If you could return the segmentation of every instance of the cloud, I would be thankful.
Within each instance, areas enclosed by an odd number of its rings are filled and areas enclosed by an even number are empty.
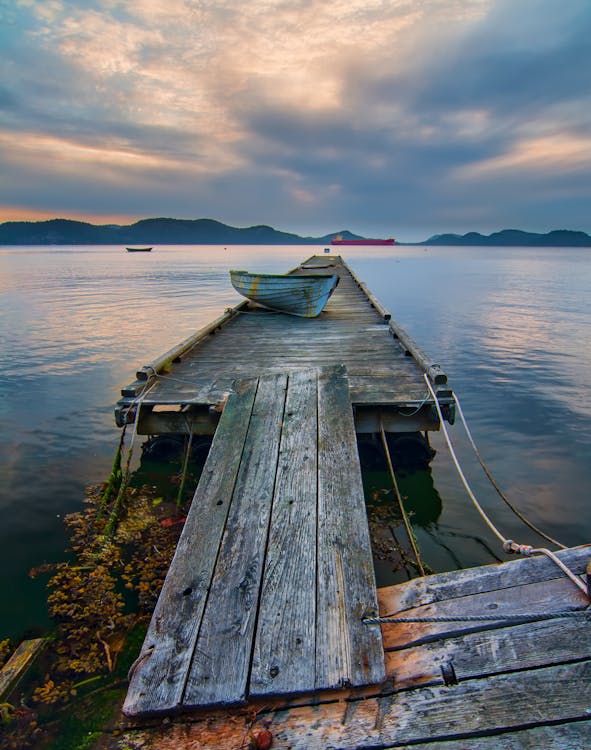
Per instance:
[[[538,173],[552,169],[563,174],[567,172],[583,172],[588,174],[591,167],[591,137],[581,137],[564,134],[524,140],[517,143],[507,152],[463,167],[458,171],[459,177],[468,179],[475,178],[483,179],[490,175],[496,175],[509,172],[522,174],[531,172]]]
[[[571,221],[581,229],[587,220],[577,201],[591,191],[580,164],[588,168],[587,148],[591,113],[591,8],[586,0],[520,0],[337,0],[329,4],[315,0],[254,0],[246,5],[227,0],[83,0],[74,5],[56,0],[19,0],[0,24],[0,41],[5,51],[0,70],[0,130],[5,187],[0,182],[0,202],[27,205],[27,185],[36,170],[56,182],[64,204],[78,210],[91,199],[111,213],[114,194],[123,212],[206,214],[231,222],[263,221],[306,233],[310,226],[396,233],[501,228],[509,222],[541,229]],[[31,211],[43,210],[41,190],[30,189]],[[7,183],[21,187],[18,202]],[[46,206],[56,197],[46,193]]]

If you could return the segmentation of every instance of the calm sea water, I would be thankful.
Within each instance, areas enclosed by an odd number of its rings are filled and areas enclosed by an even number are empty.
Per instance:
[[[62,516],[81,508],[86,486],[105,480],[119,439],[112,412],[121,387],[132,380],[135,371],[240,300],[228,282],[229,267],[282,273],[321,248],[275,247],[161,246],[149,254],[127,254],[119,247],[25,247],[0,249],[1,334],[0,385],[0,512],[0,637],[15,637],[47,625],[43,581],[28,578],[31,566],[63,559],[66,542]],[[535,523],[569,546],[591,541],[591,512],[589,508],[591,428],[591,253],[585,249],[396,247],[346,250],[343,257],[416,341],[440,362],[460,398],[475,439],[490,468],[513,502]],[[456,475],[440,435],[431,441],[438,452],[427,482],[414,498],[412,480],[405,485],[409,504],[415,508],[416,534],[428,564],[436,571],[490,562],[503,557],[497,542],[473,510]],[[540,543],[500,502],[475,462],[459,423],[450,429],[463,466],[479,498],[503,533],[521,542]]]

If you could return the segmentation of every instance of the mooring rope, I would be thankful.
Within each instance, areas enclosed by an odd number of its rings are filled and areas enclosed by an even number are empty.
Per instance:
[[[230,308],[224,311],[227,313],[232,312],[239,315],[259,315],[263,314],[268,315],[284,314],[279,311],[261,308],[254,310],[233,310]]]
[[[497,621],[520,622],[530,622],[560,618],[591,618],[591,609],[583,610],[568,610],[546,613],[501,614],[495,615],[434,616],[430,617],[404,617],[394,616],[370,617],[362,619],[364,624],[409,623],[435,623],[458,622],[488,622]]]
[[[409,417],[413,416],[420,411],[420,409],[424,406],[429,398],[430,394],[428,390],[425,397],[420,401],[416,407],[412,407],[412,411],[406,412],[398,410],[398,414],[403,417]]]
[[[471,500],[484,521],[501,542],[505,552],[509,554],[521,554],[527,556],[538,553],[543,554],[550,558],[589,599],[589,594],[585,583],[572,571],[552,552],[544,548],[535,548],[530,545],[516,543],[503,535],[489,518],[477,500],[462,470],[450,439],[437,397],[426,374],[424,379],[433,398],[443,433],[451,456],[463,484]]]
[[[380,415],[380,433],[383,447],[395,493],[409,540],[416,560],[417,566],[422,576],[425,576],[425,571],[421,561],[420,554],[418,550],[412,529],[400,494],[391,459],[388,447],[381,417]]]
[[[183,463],[182,474],[178,492],[176,504],[180,508],[182,504],[182,499],[186,482],[187,472],[193,438],[193,421],[189,424],[187,424],[189,431],[184,459]],[[187,418],[184,422],[188,423]]]
[[[145,397],[156,384],[156,381],[144,390],[142,394],[133,401],[126,413],[126,418],[135,403],[137,404],[132,433],[127,453],[125,465],[122,471],[121,480],[117,496],[113,505],[105,530],[105,536],[109,537],[114,534],[123,502],[123,498],[129,482],[130,468],[133,451],[133,447],[138,427],[141,404]]]
[[[168,375],[164,375],[155,371],[151,368],[153,371],[153,375],[150,376],[150,379],[154,378],[156,381],[152,385],[156,385],[158,381],[170,381],[190,386],[195,387],[195,381],[191,381]],[[130,405],[130,409],[132,408],[135,402],[135,401]]]
[[[459,399],[456,393],[452,392],[460,418],[469,441],[484,472],[499,496],[507,505],[512,511],[516,515],[530,528],[540,536],[556,546],[566,550],[567,546],[547,535],[526,518],[509,500],[504,493],[495,480],[483,459],[475,443],[463,413]]]
[[[127,466],[129,466],[134,441],[137,434],[137,430],[141,408],[141,404],[150,391],[154,388],[158,381],[156,381],[146,388],[145,388],[141,395],[138,397],[131,403],[127,413],[136,405],[136,411],[130,443],[128,450],[128,457]]]

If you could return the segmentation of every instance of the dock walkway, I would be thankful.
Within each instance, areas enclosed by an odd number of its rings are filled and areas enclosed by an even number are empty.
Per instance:
[[[128,722],[108,748],[222,748],[243,750],[258,731],[272,732],[273,747],[295,750],[428,747],[437,750],[485,750],[536,747],[577,750],[589,747],[591,732],[589,598],[546,557],[535,557],[469,570],[438,574],[376,591],[355,432],[438,429],[433,400],[426,396],[425,373],[447,420],[453,420],[453,397],[442,369],[424,354],[337,256],[315,256],[292,272],[308,273],[329,268],[340,275],[340,284],[319,319],[301,319],[269,312],[245,302],[138,372],[136,381],[125,388],[117,409],[118,424],[134,421],[140,433],[183,432],[214,434],[213,442],[140,655],[134,665],[124,709]],[[559,556],[581,577],[591,556],[590,546],[560,551]],[[523,622],[510,616],[565,611],[569,617]],[[421,618],[421,622],[367,623],[378,610],[381,616]],[[485,614],[500,617],[476,622],[462,617]],[[165,714],[182,714],[163,723]]]
[[[424,379],[424,373],[429,374],[445,416],[449,417],[453,402],[445,373],[392,318],[360,280],[356,278],[340,256],[312,256],[291,272],[296,274],[337,273],[340,283],[319,318],[301,318],[266,310],[248,301],[243,302],[138,372],[136,381],[123,388],[116,412],[118,425],[133,420],[136,399],[142,397],[142,413],[138,425],[139,434],[187,433],[191,428],[194,433],[214,434],[217,416],[211,407],[223,401],[237,380],[302,368],[313,368],[343,365],[347,368],[350,396],[358,432],[376,432],[380,418],[386,431],[404,431],[438,429],[438,422]]]
[[[380,625],[367,626],[361,619],[378,613],[372,557],[347,379],[343,366],[321,370],[301,370],[241,381],[235,385],[223,413],[130,685],[124,709],[128,716],[215,705],[238,704],[257,697],[381,683],[385,675]]]

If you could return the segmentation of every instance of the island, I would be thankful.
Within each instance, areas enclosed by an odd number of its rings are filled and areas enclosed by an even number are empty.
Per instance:
[[[86,222],[57,218],[43,221],[11,221],[0,224],[0,245],[30,246],[35,245],[119,245],[126,246],[181,245],[321,245],[330,246],[333,238],[338,236],[347,243],[361,245],[366,238],[346,230],[338,230],[319,237],[303,236],[279,230],[267,225],[257,225],[241,228],[228,225],[216,220],[205,218],[192,220],[169,218],[147,218],[130,225],[97,225]],[[505,229],[486,236],[477,232],[437,234],[422,242],[406,242],[396,239],[396,245],[449,246],[525,246],[548,247],[591,247],[591,236],[585,232],[560,229],[543,234],[512,229]]]

